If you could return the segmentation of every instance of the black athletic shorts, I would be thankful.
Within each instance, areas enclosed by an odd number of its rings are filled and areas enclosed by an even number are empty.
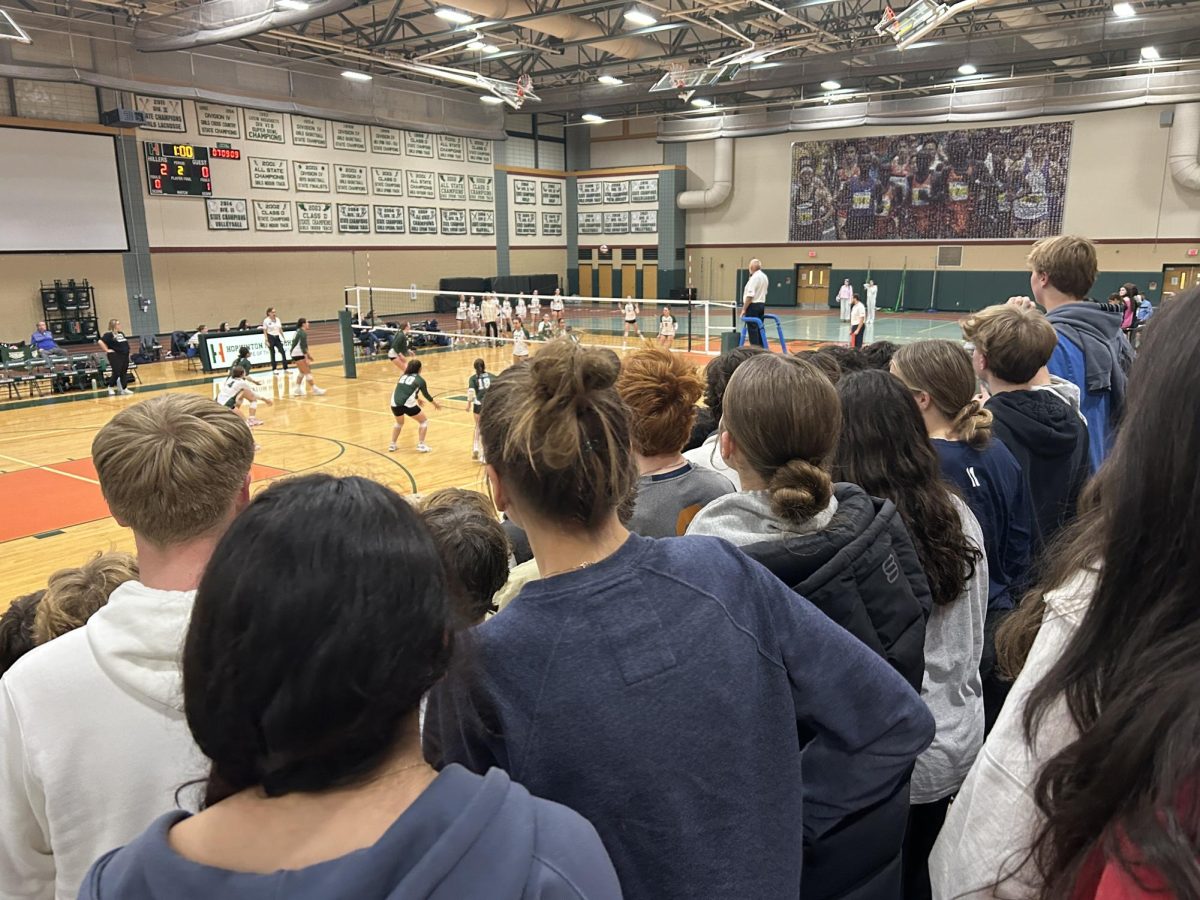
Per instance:
[[[411,417],[419,415],[422,411],[420,407],[396,406],[391,406],[391,409],[394,416],[398,417],[404,415]]]
[[[477,402],[472,404],[472,412],[475,414],[480,414],[481,410],[481,404]]]

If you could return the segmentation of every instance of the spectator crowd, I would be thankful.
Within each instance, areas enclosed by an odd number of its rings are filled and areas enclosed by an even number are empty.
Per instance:
[[[1098,270],[1094,246],[1079,237],[1040,240],[1030,253],[1031,293],[965,317],[963,340],[823,348],[785,357],[747,346],[712,360],[702,374],[664,348],[647,346],[625,356],[559,339],[493,378],[478,411],[477,444],[489,495],[452,488],[411,501],[364,477],[315,474],[284,478],[250,499],[251,430],[233,410],[196,395],[164,394],[123,409],[96,433],[91,454],[113,518],[133,532],[137,555],[106,554],[52,575],[45,590],[16,600],[0,620],[0,898],[111,900],[337,898],[737,900],[1105,899],[1200,898],[1200,615],[1191,525],[1200,507],[1200,370],[1192,344],[1200,326],[1200,290],[1179,296],[1147,322],[1136,358],[1123,329],[1123,310],[1087,299]]]

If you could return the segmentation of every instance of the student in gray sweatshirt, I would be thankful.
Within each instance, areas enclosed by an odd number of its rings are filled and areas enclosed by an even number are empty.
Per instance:
[[[621,900],[616,874],[593,826],[567,807],[533,797],[499,768],[474,774],[457,765],[437,772],[423,761],[417,724],[420,699],[444,674],[453,643],[453,623],[438,550],[415,510],[389,488],[361,478],[313,475],[277,483],[257,496],[220,542],[201,581],[183,652],[183,697],[189,729],[212,766],[201,813],[168,812],[132,843],[101,858],[89,872],[78,895],[84,900],[327,900]],[[387,579],[354,577],[377,566],[390,573]]]
[[[631,531],[649,537],[673,537],[682,535],[697,512],[714,499],[735,490],[729,479],[715,470],[692,465],[682,454],[696,416],[696,404],[703,390],[703,384],[693,365],[681,356],[658,347],[650,347],[631,353],[623,359],[616,389],[630,411],[631,435],[639,476],[634,514],[628,525]]]

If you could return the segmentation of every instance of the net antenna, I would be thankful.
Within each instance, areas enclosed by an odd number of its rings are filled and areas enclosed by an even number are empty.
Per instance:
[[[930,33],[950,19],[987,1],[985,0],[966,0],[950,5],[933,0],[915,0],[898,13],[890,5],[885,7],[884,15],[874,29],[879,36],[890,36],[894,39],[899,50],[904,50]]]
[[[0,40],[12,40],[26,44],[31,44],[32,40],[27,33],[15,22],[7,11],[0,9]]]

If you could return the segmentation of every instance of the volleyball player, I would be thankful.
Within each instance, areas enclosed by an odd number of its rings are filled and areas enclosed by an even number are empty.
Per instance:
[[[518,298],[515,311],[515,316],[523,321],[527,319],[528,310],[523,292],[518,295]]]
[[[670,349],[676,335],[677,327],[677,323],[668,307],[664,307],[662,317],[661,315],[657,344],[665,348]]]
[[[638,308],[631,296],[627,296],[624,308],[624,322],[623,341],[628,338],[631,326],[636,331],[638,338],[643,338],[638,321]]]
[[[510,334],[512,330],[511,313],[511,308],[508,304],[508,300],[497,301],[497,307],[496,311],[497,319],[497,326],[500,333],[505,334]]]
[[[456,312],[456,334],[461,339],[468,316],[468,307],[465,295],[460,295],[460,300]]]
[[[242,403],[247,403],[249,412],[246,421],[251,428],[264,423],[256,415],[258,405],[260,401],[272,406],[273,401],[268,397],[260,397],[254,388],[259,386],[259,383],[249,378],[246,370],[239,364],[235,364],[229,371],[227,378],[218,391],[217,402],[235,411],[240,415]]]
[[[428,419],[420,404],[419,394],[433,404],[434,408],[440,410],[441,406],[429,393],[427,384],[420,374],[422,364],[419,359],[410,359],[393,392],[391,409],[397,423],[392,428],[391,442],[388,448],[389,452],[397,451],[397,442],[403,427],[406,417],[415,418],[419,425],[417,451],[424,453],[432,451],[425,443],[428,426]]]
[[[397,368],[404,371],[408,360],[416,358],[416,354],[411,345],[410,339],[411,323],[405,321],[394,336],[387,356]]]
[[[550,308],[554,318],[560,329],[565,320],[565,304],[560,289],[556,288],[553,296],[550,302]]]
[[[522,322],[518,317],[514,322],[513,326],[512,335],[514,341],[513,348],[513,363],[517,364],[526,360],[530,354],[530,350],[528,345],[529,335]]]
[[[555,336],[555,326],[550,317],[550,313],[545,313],[538,325],[537,330],[537,335],[540,340],[549,340]]]
[[[271,370],[276,371],[276,364],[275,355],[277,350],[284,372],[288,367],[288,355],[284,352],[283,339],[283,324],[277,315],[275,307],[271,307],[266,310],[262,326],[262,330],[265,337],[270,355]]]
[[[534,289],[531,297],[529,310],[531,318],[538,319],[541,314],[541,303],[538,290]]]
[[[479,309],[476,303],[474,296],[470,296],[468,305],[467,314],[468,326],[470,333],[473,337],[478,337],[480,333],[480,318]]]
[[[311,370],[311,364],[313,359],[308,350],[308,333],[310,325],[306,318],[300,318],[297,322],[297,330],[290,349],[290,355],[298,370],[296,382],[291,392],[292,396],[303,396],[305,384],[311,389],[311,393],[316,396],[324,395],[326,391],[316,385]]]
[[[475,425],[473,437],[473,447],[472,458],[484,463],[480,433],[480,414],[483,401],[490,386],[494,376],[486,371],[486,362],[481,358],[477,358],[473,365],[475,373],[469,378],[467,393],[468,400],[467,407],[473,414]]]

